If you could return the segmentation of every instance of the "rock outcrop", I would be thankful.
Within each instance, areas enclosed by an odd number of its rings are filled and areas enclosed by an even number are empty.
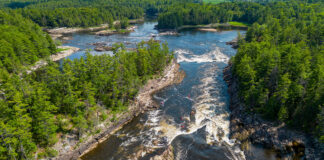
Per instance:
[[[108,51],[112,51],[113,49],[113,47],[109,46],[97,46],[93,49],[98,52]]]
[[[233,39],[232,41],[226,42],[227,45],[231,45],[233,47],[231,48],[237,49],[238,47],[238,38]]]

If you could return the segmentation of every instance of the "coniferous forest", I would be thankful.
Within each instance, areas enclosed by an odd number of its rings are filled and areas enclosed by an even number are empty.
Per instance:
[[[106,110],[119,111],[124,110],[134,98],[141,86],[154,76],[162,72],[165,67],[174,57],[167,45],[152,41],[139,43],[135,51],[127,51],[122,44],[115,45],[113,56],[105,55],[92,55],[88,53],[82,59],[64,60],[61,64],[49,61],[49,56],[58,52],[57,46],[49,35],[41,28],[68,27],[89,27],[104,24],[110,24],[114,21],[125,19],[136,19],[151,15],[157,16],[158,23],[157,28],[162,29],[176,29],[185,25],[198,25],[216,23],[226,23],[234,21],[250,24],[245,36],[238,35],[239,48],[236,55],[229,61],[232,65],[232,71],[239,83],[239,93],[247,108],[262,115],[264,118],[285,123],[291,127],[314,135],[324,143],[324,3],[320,0],[311,0],[305,1],[297,0],[261,2],[251,2],[237,1],[214,4],[208,4],[198,0],[34,0],[1,0],[0,6],[0,159],[32,159],[40,147],[45,150],[43,157],[51,157],[57,154],[50,147],[58,141],[58,133],[70,133],[75,127],[80,137],[89,129],[107,118]],[[49,64],[27,75],[26,70],[36,62],[43,59]]]

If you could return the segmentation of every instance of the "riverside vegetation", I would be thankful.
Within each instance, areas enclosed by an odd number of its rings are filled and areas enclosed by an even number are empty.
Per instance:
[[[61,66],[53,62],[48,62],[48,65],[30,74],[21,74],[31,65],[41,59],[45,59],[57,52],[56,45],[48,34],[43,32],[41,27],[88,27],[105,23],[111,24],[116,20],[140,18],[145,15],[154,15],[158,13],[158,29],[175,29],[184,25],[197,25],[215,23],[224,23],[236,21],[251,25],[244,39],[239,34],[239,46],[237,55],[231,59],[233,66],[233,73],[239,81],[241,97],[250,110],[260,113],[267,118],[284,122],[291,126],[316,135],[323,143],[324,137],[324,56],[323,48],[324,34],[324,4],[320,0],[276,2],[259,3],[245,2],[229,2],[217,4],[206,4],[201,1],[187,0],[131,0],[98,0],[94,1],[64,0],[46,0],[42,1],[30,0],[18,0],[14,2],[7,0],[1,1],[0,23],[0,159],[32,159],[37,151],[39,157],[55,156],[55,151],[49,148],[57,141],[57,133],[77,132],[80,137],[90,128],[107,118],[107,110],[117,112],[125,109],[142,85],[155,74],[160,73],[173,56],[169,51],[166,45],[161,45],[153,41],[139,44],[136,51],[126,52],[122,45],[117,45],[113,56],[104,55],[94,56],[89,54],[78,60],[65,60]]]

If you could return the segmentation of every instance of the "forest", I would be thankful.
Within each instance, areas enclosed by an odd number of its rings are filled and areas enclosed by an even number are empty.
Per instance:
[[[33,64],[41,58],[44,58],[56,52],[56,47],[50,36],[42,31],[41,27],[34,23],[30,20],[23,18],[21,15],[14,12],[5,12],[0,10],[0,70],[4,70],[10,73],[17,73],[21,70],[23,66],[27,66]]]
[[[267,118],[284,122],[290,126],[315,134],[324,138],[324,122],[323,118],[324,112],[324,43],[324,30],[323,3],[305,4],[295,1],[285,2],[271,3],[263,7],[265,16],[260,16],[259,20],[252,25],[248,30],[245,38],[240,40],[239,48],[236,56],[232,59],[233,67],[233,71],[240,84],[240,94],[247,107],[262,114]]]
[[[56,1],[58,0],[30,1],[17,0],[19,1],[12,2],[8,1],[7,3],[3,2],[1,6],[8,10],[12,9],[27,18],[32,20],[39,25],[45,27],[86,27],[95,26],[106,23],[107,24],[111,24],[113,21],[118,20],[125,18],[132,19],[136,19],[144,17],[144,15],[154,15],[163,11],[166,6],[183,3],[194,2],[194,0],[124,0],[95,0],[91,1],[85,0],[64,0]]]
[[[252,24],[255,22],[263,23],[266,17],[272,15],[278,15],[273,9],[270,5],[274,3],[270,3],[266,6],[262,4],[258,3],[244,2],[237,2],[233,3],[230,2],[226,3],[221,3],[217,5],[204,4],[190,3],[191,4],[174,5],[167,8],[165,12],[161,13],[158,18],[158,29],[176,29],[184,25],[196,25],[218,23],[227,23],[233,21],[244,22],[248,24]],[[288,18],[293,15],[288,15],[284,15]]]
[[[60,64],[48,61],[48,65],[30,74],[25,73],[28,68],[39,60],[47,58],[58,51],[56,45],[48,34],[42,31],[42,27],[89,27],[116,20],[141,18],[146,15],[158,15],[158,29],[175,29],[183,25],[192,25],[216,23],[224,23],[235,21],[251,24],[245,36],[239,35],[239,46],[237,54],[231,60],[233,67],[232,71],[239,83],[239,89],[241,97],[247,107],[252,111],[262,114],[265,118],[286,123],[290,126],[318,136],[324,142],[324,20],[323,2],[319,0],[299,1],[256,3],[250,2],[230,2],[215,4],[208,4],[198,0],[96,0],[92,1],[84,0],[2,0],[0,6],[0,159],[32,159],[39,148],[43,149],[37,156],[44,157],[56,156],[56,151],[49,148],[58,140],[57,133],[77,132],[80,138],[93,126],[106,119],[108,110],[116,112],[126,109],[128,105],[135,97],[139,89],[147,80],[160,73],[173,57],[166,44],[161,44],[151,41],[138,44],[136,51],[126,51],[123,45],[115,45],[114,56],[100,55],[94,56],[88,53],[83,59],[65,60]]]
[[[278,19],[286,18],[290,19],[295,18],[296,14],[304,11],[293,11],[297,8],[295,8],[288,6],[290,8],[284,8],[287,6],[281,6],[285,4],[284,2],[264,3],[266,4],[247,2],[230,2],[222,3],[215,5],[208,4],[204,3],[189,3],[174,5],[167,7],[164,12],[160,13],[158,17],[158,29],[176,29],[184,25],[199,25],[217,23],[226,23],[234,21],[250,24],[257,22],[261,24],[265,23],[267,17],[273,16]],[[319,2],[313,2],[314,6],[312,7],[316,13],[320,15],[320,7],[323,4]],[[297,1],[289,1],[295,3],[302,4],[301,2]],[[289,11],[284,11],[287,9]]]

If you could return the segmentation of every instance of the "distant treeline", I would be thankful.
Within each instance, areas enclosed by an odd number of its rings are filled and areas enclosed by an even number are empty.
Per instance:
[[[143,8],[133,7],[130,8],[122,6],[106,6],[108,7],[92,8],[87,7],[77,8],[60,8],[51,10],[45,9],[20,9],[15,11],[21,14],[25,17],[30,19],[41,26],[50,27],[85,27],[96,26],[102,24],[112,24],[114,20],[119,20],[125,18],[131,19],[135,19],[142,18],[144,15]]]
[[[142,18],[145,14],[150,15],[154,15],[158,13],[163,11],[166,7],[171,5],[190,2],[196,2],[193,0],[117,0],[95,0],[91,1],[83,0],[53,0],[35,1],[31,0],[25,1],[19,0],[14,2],[9,3],[9,2],[2,4],[2,7],[14,9],[25,17],[29,18],[41,26],[48,27],[85,27],[94,26],[105,23],[111,24],[115,20],[120,20],[124,18],[135,19]]]
[[[170,6],[166,11],[159,15],[158,20],[158,28],[163,29],[175,29],[184,25],[196,25],[216,23],[226,23],[232,21],[236,21],[243,22],[251,24],[257,21],[259,22],[263,22],[265,17],[272,13],[271,8],[257,3],[243,2],[237,2],[233,3],[228,2],[224,3],[221,3],[217,5],[201,4],[194,4],[196,3],[178,5]]]

